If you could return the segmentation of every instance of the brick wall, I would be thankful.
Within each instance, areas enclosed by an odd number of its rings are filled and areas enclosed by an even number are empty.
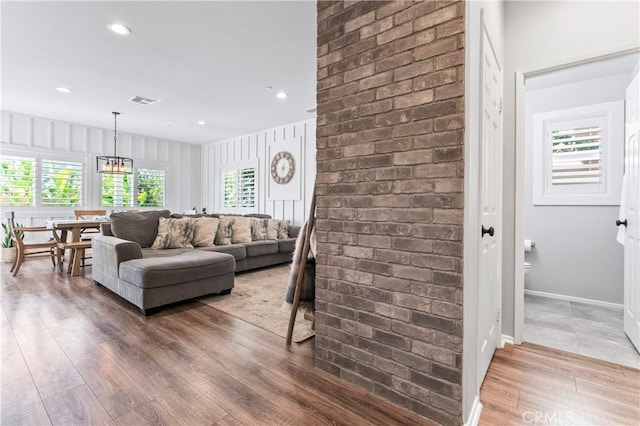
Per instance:
[[[316,305],[317,311],[316,366],[440,424],[457,424],[461,418],[462,316],[462,280],[464,33],[463,3],[453,1],[395,2],[322,2],[318,2],[318,43],[317,216],[318,244]]]

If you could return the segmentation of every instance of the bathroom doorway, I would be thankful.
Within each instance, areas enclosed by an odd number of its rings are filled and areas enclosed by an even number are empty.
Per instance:
[[[581,63],[532,75],[524,80],[523,121],[524,133],[523,238],[532,241],[534,246],[525,253],[525,261],[531,268],[524,266],[523,340],[633,367],[640,368],[640,356],[623,331],[623,287],[624,253],[623,246],[617,243],[615,221],[619,218],[624,150],[624,107],[625,91],[637,71],[639,54],[635,52]]]

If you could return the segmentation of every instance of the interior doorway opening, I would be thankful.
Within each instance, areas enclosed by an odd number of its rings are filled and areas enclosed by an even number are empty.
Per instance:
[[[624,109],[625,91],[637,71],[639,60],[638,49],[578,60],[548,68],[517,73],[517,162],[516,170],[519,198],[516,202],[516,247],[522,247],[522,255],[516,253],[515,338],[517,343],[526,341],[635,367],[640,366],[640,356],[623,332],[623,293],[624,249],[616,241],[616,221],[619,215],[622,186],[624,147]],[[525,240],[534,245],[525,253]]]

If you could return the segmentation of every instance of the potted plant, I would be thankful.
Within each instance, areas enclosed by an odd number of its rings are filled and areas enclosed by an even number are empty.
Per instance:
[[[2,223],[2,227],[4,234],[4,238],[2,244],[2,258],[3,262],[8,263],[13,263],[15,259],[16,253],[16,248],[9,229],[7,224]],[[20,231],[19,230],[18,235],[22,239],[24,236],[24,232]],[[17,228],[22,225],[16,224]]]

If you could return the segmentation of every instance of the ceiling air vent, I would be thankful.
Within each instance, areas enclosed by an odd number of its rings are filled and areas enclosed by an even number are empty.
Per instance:
[[[161,100],[156,100],[139,96],[135,96],[128,100],[134,103],[147,106],[158,102]]]

